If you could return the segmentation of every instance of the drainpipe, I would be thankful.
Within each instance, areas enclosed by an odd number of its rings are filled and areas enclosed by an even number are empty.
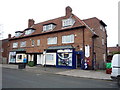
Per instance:
[[[85,42],[84,31],[84,27],[83,29],[83,60],[85,60]]]
[[[92,70],[94,70],[94,36],[92,36]]]

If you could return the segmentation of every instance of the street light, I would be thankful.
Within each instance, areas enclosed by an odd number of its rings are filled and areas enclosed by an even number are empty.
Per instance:
[[[44,54],[45,64],[45,72],[46,70],[46,51],[44,51],[43,54]]]

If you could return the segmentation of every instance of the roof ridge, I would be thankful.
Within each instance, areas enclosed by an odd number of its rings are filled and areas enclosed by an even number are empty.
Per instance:
[[[59,17],[47,20],[37,23],[35,24],[40,24],[50,21],[62,18],[66,17],[67,16],[63,16]]]
[[[73,14],[73,17],[74,15],[76,19],[83,25],[85,25],[82,21],[82,20],[77,17],[77,16]]]

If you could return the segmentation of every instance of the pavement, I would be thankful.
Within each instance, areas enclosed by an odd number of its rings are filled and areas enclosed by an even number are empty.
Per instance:
[[[54,74],[63,75],[77,77],[88,78],[93,79],[108,80],[113,80],[110,78],[110,74],[106,74],[106,71],[104,70],[95,70],[97,71],[92,70],[88,70],[74,69],[59,68],[53,67],[49,67],[51,66],[44,67],[40,65],[39,65],[32,67],[26,66],[26,68],[22,70],[24,70],[30,72],[39,73],[37,74],[44,73],[50,73]],[[0,67],[9,68],[14,69],[18,69],[18,65],[12,64],[4,64],[0,65]]]

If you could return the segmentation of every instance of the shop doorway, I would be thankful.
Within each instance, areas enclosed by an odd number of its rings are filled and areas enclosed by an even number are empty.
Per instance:
[[[77,63],[76,61],[77,67],[78,68],[82,67],[81,66],[81,54],[76,54],[76,59]]]
[[[37,65],[37,54],[34,54],[34,65]]]

